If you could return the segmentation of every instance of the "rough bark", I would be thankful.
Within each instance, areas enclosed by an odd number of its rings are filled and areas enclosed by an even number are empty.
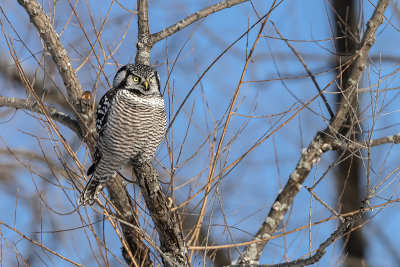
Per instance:
[[[146,201],[146,205],[153,220],[156,229],[159,234],[159,237],[161,245],[161,249],[164,254],[163,259],[165,266],[189,266],[187,255],[187,249],[182,236],[175,216],[168,205],[169,201],[163,192],[158,179],[158,174],[150,164],[145,164],[139,167],[134,167],[135,174],[136,174],[141,191]]]

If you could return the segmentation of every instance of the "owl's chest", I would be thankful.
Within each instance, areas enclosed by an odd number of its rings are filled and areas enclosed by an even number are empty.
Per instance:
[[[132,136],[141,135],[153,131],[157,132],[162,131],[162,121],[165,116],[165,107],[162,98],[141,98],[137,96],[128,94],[122,94],[115,98],[115,103],[111,106],[113,107],[111,111],[110,118],[115,124],[115,128],[119,129],[120,133],[126,136]]]

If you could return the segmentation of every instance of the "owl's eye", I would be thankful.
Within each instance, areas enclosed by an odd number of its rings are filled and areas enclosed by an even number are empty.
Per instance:
[[[137,83],[138,81],[139,83],[139,77],[135,76],[133,79],[133,81]]]
[[[150,84],[153,80],[152,78],[149,78],[149,79]]]

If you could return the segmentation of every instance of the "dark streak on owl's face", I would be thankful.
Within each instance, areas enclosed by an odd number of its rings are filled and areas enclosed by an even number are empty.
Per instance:
[[[155,69],[147,65],[139,64],[128,64],[119,69],[119,70],[115,76],[113,83],[113,87],[116,89],[126,89],[140,95],[160,95],[160,85],[159,76]]]

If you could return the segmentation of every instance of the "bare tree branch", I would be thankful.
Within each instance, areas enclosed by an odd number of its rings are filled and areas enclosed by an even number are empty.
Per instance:
[[[267,264],[259,265],[257,266],[272,267],[301,267],[317,263],[326,253],[325,249],[329,247],[333,242],[342,237],[347,231],[351,229],[352,225],[360,220],[365,212],[365,208],[361,208],[360,211],[351,216],[344,218],[344,221],[340,223],[336,230],[323,242],[319,246],[312,256],[304,259],[299,259],[289,262],[282,263],[269,265]],[[229,267],[249,267],[255,265],[249,264],[242,264],[236,265],[234,264]],[[362,204],[365,206],[365,203]]]
[[[306,178],[314,166],[320,159],[323,153],[332,148],[332,141],[344,123],[349,112],[350,112],[352,99],[356,96],[356,92],[357,84],[362,72],[365,68],[369,51],[375,40],[375,34],[377,29],[383,21],[383,16],[390,0],[380,0],[377,5],[371,18],[367,23],[367,27],[362,40],[360,49],[354,61],[348,84],[345,85],[344,95],[339,107],[326,130],[322,132],[317,133],[316,137],[312,140],[308,148],[303,150],[298,164],[290,176],[288,181],[284,188],[278,195],[268,215],[255,236],[252,241],[267,239],[272,236],[278,226],[283,220],[286,213],[293,202],[294,198],[300,190]],[[243,253],[238,260],[238,264],[258,264],[259,259],[262,252],[268,241],[253,243],[246,247]]]
[[[263,16],[266,5],[245,0],[217,0],[209,6],[201,10],[197,9],[191,13],[178,18],[159,32],[150,32],[149,22],[159,21],[161,17],[152,17],[152,3],[147,0],[136,0],[136,11],[131,10],[122,3],[117,4],[125,11],[114,13],[115,6],[112,2],[107,10],[102,8],[100,16],[97,7],[70,4],[68,8],[60,11],[60,6],[54,2],[40,2],[36,0],[18,0],[15,4],[24,6],[19,11],[28,13],[31,21],[38,33],[29,36],[32,30],[30,25],[24,25],[14,16],[7,20],[7,12],[2,12],[8,23],[0,28],[8,44],[9,52],[15,61],[10,64],[5,60],[0,60],[0,77],[4,75],[7,79],[6,84],[10,84],[19,90],[27,92],[27,97],[14,95],[18,98],[0,96],[0,114],[8,114],[20,108],[30,118],[40,123],[49,134],[49,138],[36,138],[38,146],[31,146],[33,151],[40,149],[43,155],[43,161],[39,162],[28,156],[20,155],[13,150],[9,150],[8,156],[3,156],[5,162],[2,166],[5,174],[2,175],[4,182],[3,190],[15,199],[14,221],[18,219],[20,214],[25,210],[26,204],[31,205],[35,212],[30,224],[33,230],[32,240],[40,239],[45,232],[51,240],[58,240],[60,234],[77,235],[83,234],[84,240],[89,250],[66,254],[74,263],[87,265],[93,262],[104,266],[117,261],[122,265],[135,266],[151,266],[155,265],[176,266],[188,266],[192,264],[217,265],[223,266],[231,263],[231,252],[240,254],[244,251],[238,260],[235,266],[256,266],[260,258],[260,254],[268,248],[265,247],[269,240],[276,238],[284,238],[289,234],[303,230],[309,227],[309,241],[300,238],[295,240],[304,247],[308,244],[309,254],[290,262],[284,262],[294,259],[288,259],[292,250],[284,241],[284,248],[272,254],[285,257],[281,264],[261,266],[302,266],[326,260],[325,249],[334,246],[335,242],[344,236],[349,240],[349,233],[358,227],[351,224],[361,220],[360,214],[364,213],[363,208],[358,212],[359,203],[344,215],[335,210],[340,210],[339,206],[330,206],[323,201],[324,197],[320,196],[312,190],[335,166],[342,164],[347,154],[365,161],[364,166],[367,178],[371,172],[374,180],[374,193],[368,194],[379,201],[375,207],[393,202],[393,195],[397,192],[397,188],[391,185],[395,183],[397,167],[392,172],[386,168],[372,174],[373,168],[377,165],[372,159],[373,146],[388,144],[382,150],[389,150],[382,166],[393,163],[389,153],[393,153],[392,146],[400,142],[400,133],[392,135],[373,140],[377,136],[375,129],[384,129],[385,133],[396,124],[387,126],[379,117],[388,115],[395,116],[395,112],[384,113],[387,109],[391,109],[397,95],[391,98],[394,88],[382,88],[383,82],[388,81],[398,73],[400,69],[396,69],[388,75],[379,68],[379,62],[388,55],[376,56],[376,63],[370,56],[367,61],[374,63],[373,69],[366,78],[370,79],[372,85],[363,91],[368,92],[371,102],[361,104],[366,107],[361,114],[352,105],[353,101],[358,98],[359,88],[357,82],[365,66],[370,46],[372,45],[376,29],[382,21],[382,14],[374,15],[366,28],[361,25],[358,29],[366,30],[363,35],[353,30],[351,35],[357,44],[357,49],[349,53],[338,53],[340,61],[340,67],[333,68],[329,65],[320,66],[318,71],[312,74],[305,62],[309,56],[320,61],[323,56],[327,61],[329,57],[319,53],[299,54],[290,44],[297,42],[319,46],[329,52],[323,42],[335,43],[336,38],[328,38],[320,36],[309,38],[302,35],[297,39],[283,39],[298,57],[288,57],[290,52],[279,52],[275,58],[284,57],[288,64],[295,63],[296,59],[302,63],[318,90],[318,94],[305,104],[301,102],[291,103],[292,99],[286,99],[278,106],[270,106],[275,110],[271,111],[267,104],[275,104],[274,100],[268,99],[264,102],[263,96],[270,87],[280,82],[291,92],[291,85],[301,86],[303,82],[285,85],[286,81],[297,80],[308,77],[296,71],[287,71],[287,75],[279,75],[279,61],[269,62],[261,51],[258,56],[254,54],[251,44],[254,34],[248,34],[251,30],[269,15],[273,9]],[[168,130],[182,110],[186,115],[179,120],[180,126],[187,122],[186,132],[178,135],[171,131],[161,152],[157,158],[165,176],[171,182],[162,187],[156,170],[150,162],[142,166],[131,166],[136,177],[133,187],[127,187],[124,181],[129,181],[130,175],[126,179],[120,174],[106,184],[107,190],[103,192],[107,204],[98,206],[101,210],[99,214],[106,216],[103,220],[90,210],[97,212],[95,208],[86,207],[76,207],[76,197],[86,177],[83,168],[90,161],[89,156],[93,154],[96,143],[97,133],[94,126],[95,122],[94,104],[96,88],[98,84],[104,85],[109,82],[107,76],[101,76],[103,68],[112,62],[116,65],[124,62],[118,62],[127,58],[122,50],[126,42],[126,34],[134,14],[138,14],[138,30],[137,53],[135,59],[136,63],[149,64],[151,51],[154,45],[185,29],[198,25],[210,15],[226,19],[226,14],[237,21],[239,17],[245,25],[247,21],[247,31],[232,43],[228,44],[221,34],[220,29],[212,29],[211,37],[214,44],[212,48],[222,48],[223,52],[215,57],[210,53],[212,62],[201,75],[198,68],[198,55],[203,55],[212,47],[204,43],[193,42],[193,49],[188,52],[187,56],[177,56],[172,68],[170,64],[170,48],[176,46],[180,39],[165,43],[166,57],[165,67],[172,76],[176,60],[193,57],[194,65],[185,60],[179,61],[184,70],[190,65],[193,71],[190,78],[194,78],[196,82],[187,95],[179,89],[184,81],[173,80],[180,83],[173,83],[171,75],[171,84],[167,82],[165,89],[169,104],[170,123]],[[272,196],[274,201],[262,226],[258,225],[253,229],[253,235],[259,226],[260,229],[252,241],[252,235],[244,240],[239,239],[248,233],[248,229],[243,228],[242,221],[246,220],[250,223],[254,222],[248,209],[241,209],[243,213],[234,211],[228,215],[219,191],[224,189],[225,199],[233,196],[230,189],[238,185],[237,181],[242,177],[241,172],[247,170],[246,166],[238,164],[247,155],[281,128],[285,127],[291,134],[295,132],[292,127],[296,128],[296,134],[303,135],[303,123],[304,117],[299,118],[299,126],[289,126],[288,122],[297,117],[303,108],[322,97],[331,116],[323,127],[321,132],[314,131],[313,137],[304,146],[297,164],[291,174],[283,182],[283,190]],[[330,150],[337,150],[343,152],[340,159],[331,164],[309,191],[311,194],[309,206],[309,223],[290,231],[277,235],[279,228],[287,228],[283,224],[290,206],[294,204],[294,199],[315,166],[320,174],[320,168],[327,163],[322,162],[321,166],[317,165],[323,154]],[[246,75],[240,78],[239,89],[248,83],[239,94],[230,90],[236,76],[239,64],[232,64],[231,58],[226,58],[226,63],[229,68],[229,77],[224,85],[225,90],[220,101],[216,102],[209,90],[218,84],[208,82],[216,80],[213,74],[204,81],[205,75],[221,58],[228,51],[241,40],[233,59],[245,62]],[[11,237],[9,246],[14,251],[15,259],[3,259],[7,261],[28,264],[34,261],[43,263],[57,261],[66,261],[63,257],[55,257],[45,250],[36,255],[31,252],[27,254],[19,253],[29,242],[19,242]],[[87,74],[89,78],[96,73],[96,80],[93,93],[82,88],[77,79],[77,69],[72,68],[71,64],[74,59],[72,54],[67,55],[67,41],[72,49],[76,49],[74,55],[85,58],[81,72]],[[17,172],[16,165],[7,163],[15,160],[25,167],[26,173],[32,177],[33,194],[20,196],[18,189],[19,183],[25,176],[20,177],[11,172]],[[339,84],[340,93],[343,99],[336,102],[340,108],[336,114],[330,108],[324,96],[328,87],[336,82]],[[316,216],[312,208],[315,204],[314,198],[336,215],[313,223]],[[324,224],[329,221],[338,223],[331,231],[316,238],[321,240],[315,244],[315,238],[312,234],[313,225]],[[71,142],[52,142],[62,136],[59,122],[75,132],[80,137]],[[359,125],[360,120],[366,123],[362,125],[367,127],[368,136],[363,140],[351,139],[350,134],[355,133],[354,125]],[[338,72],[336,77],[328,86],[319,88],[313,75],[321,77],[329,77],[333,71]],[[286,153],[274,143],[274,154],[268,154],[268,160],[275,158],[275,165],[278,175],[282,168],[279,157],[279,152]],[[73,221],[63,225],[58,225],[58,220],[62,220],[67,217],[59,217],[71,214],[82,219],[82,225],[77,227]],[[52,207],[49,197],[54,195],[58,196],[62,194],[68,202],[62,202],[66,205]],[[30,39],[38,36],[42,45],[36,53],[26,42]],[[114,238],[111,244],[104,233],[109,226],[113,227],[118,238]],[[64,48],[57,34],[65,32],[76,34],[72,40],[65,39]],[[247,160],[258,167],[266,162],[260,162],[259,154],[255,154]],[[226,260],[221,264],[216,259],[216,252],[228,251]],[[86,42],[90,48],[88,56],[82,55],[77,46],[85,46]],[[386,6],[382,4],[385,0],[378,0],[370,4],[375,8],[376,3],[381,9],[381,14]],[[59,72],[66,89],[62,89],[61,81],[52,79],[55,72]],[[268,130],[259,128],[259,121],[269,120]],[[193,105],[191,114],[183,108],[188,99]],[[58,166],[52,166],[52,158],[60,160],[62,169],[59,174]],[[183,198],[178,208],[171,207],[173,202],[178,196]],[[270,77],[272,62],[275,66],[279,77]],[[242,12],[241,7],[253,9],[254,13],[247,16]],[[233,103],[224,111],[220,104],[233,99]],[[79,244],[69,240],[64,243],[55,242],[56,246]],[[257,190],[250,184],[246,184],[248,192],[253,195]],[[197,86],[201,86],[201,91],[191,100],[193,91]],[[348,17],[355,17],[349,11],[340,22],[346,23]],[[274,51],[276,47],[264,43],[265,47],[259,47],[263,51],[268,48]],[[360,19],[369,10],[360,6]],[[237,155],[245,143],[252,147]],[[225,177],[233,181],[221,184],[218,179]],[[261,37],[270,38],[280,40],[279,38],[258,34],[256,41]],[[36,68],[36,72],[27,71],[23,66]],[[184,179],[179,173],[189,174],[190,179]],[[161,9],[154,14],[161,14],[169,11]],[[55,63],[48,61],[48,53],[52,56]],[[304,24],[300,23],[294,28],[301,30]],[[307,127],[305,131],[307,135],[314,130]],[[252,142],[260,133],[262,136],[252,145]],[[126,24],[126,30],[119,31],[122,24]],[[313,113],[320,117],[324,115],[322,111]],[[186,224],[188,219],[193,219],[196,223]],[[221,169],[220,173],[215,176],[215,168]],[[285,96],[277,92],[273,92],[279,98]],[[223,12],[218,12],[235,5],[239,5]],[[387,37],[387,31],[383,30],[382,38]],[[93,255],[90,257],[80,257],[88,253]],[[43,173],[43,167],[48,168],[49,172]],[[42,255],[49,254],[51,258],[43,258]],[[51,212],[41,209],[42,204]],[[21,39],[19,33],[28,34]],[[216,71],[217,76],[226,69]],[[28,133],[36,137],[35,130]],[[205,139],[200,145],[198,137]],[[239,221],[240,225],[232,224],[232,221]],[[35,57],[38,52],[41,56],[40,60]],[[360,128],[359,135],[363,134],[364,129]],[[14,88],[5,86],[4,91]],[[293,209],[293,212],[302,213],[298,209]],[[381,96],[382,92],[386,94],[391,97]],[[306,15],[307,20],[315,20]],[[122,244],[122,257],[119,248]],[[14,39],[14,35],[18,36],[16,43]],[[224,127],[222,135],[218,132]],[[83,211],[87,217],[87,221],[83,216]],[[209,222],[203,225],[207,217]],[[334,0],[330,5],[335,2],[344,0]],[[368,195],[363,203],[367,203]],[[29,23],[27,16],[24,21]],[[251,25],[252,20],[258,21]],[[12,217],[12,211],[7,216]],[[388,18],[387,23],[393,22]],[[230,153],[231,147],[235,152]],[[238,4],[248,2],[242,6]],[[374,20],[374,16],[381,17]],[[344,35],[338,39],[345,39]],[[7,153],[7,149],[0,152]],[[278,185],[281,187],[281,178]],[[220,214],[224,217],[222,222]],[[335,254],[332,259],[339,256]],[[283,122],[285,117],[290,117]],[[54,29],[60,29],[55,33]],[[347,80],[351,73],[351,79]],[[355,118],[353,124],[351,118]],[[344,23],[342,28],[347,27]],[[73,210],[67,209],[72,206]],[[92,61],[97,58],[97,62]],[[108,222],[104,221],[107,217]],[[23,46],[21,50],[21,41]],[[235,168],[234,172],[230,171]],[[17,245],[13,246],[16,241]]]
[[[37,113],[44,114],[42,109],[35,102],[28,100],[20,99],[13,97],[6,97],[0,96],[0,107],[7,107],[32,111]],[[44,106],[46,112],[51,118],[60,123],[64,125],[73,131],[78,135],[80,134],[79,124],[77,120],[74,119],[68,115],[62,112],[57,111],[54,107]]]
[[[203,9],[195,13],[190,15],[173,25],[159,32],[150,35],[149,25],[148,10],[148,0],[137,0],[138,14],[138,35],[137,52],[135,60],[136,63],[149,64],[150,58],[150,51],[154,44],[175,33],[197,21],[212,14],[222,10],[236,5],[247,1],[249,0],[238,0],[222,1],[218,3]]]
[[[175,33],[197,21],[212,14],[222,10],[236,5],[247,1],[249,0],[232,0],[228,1],[222,1],[218,3],[205,8],[195,13],[190,15],[173,25],[159,32],[155,33],[151,35],[151,41],[153,45],[159,41]]]
[[[334,91],[340,93],[336,95],[337,103],[343,98],[342,89],[344,84],[346,84],[352,69],[352,59],[357,52],[357,48],[360,37],[359,23],[360,19],[357,9],[358,0],[334,0],[330,2],[331,7],[330,10],[333,17],[332,27],[335,38],[335,50],[336,54],[332,61],[332,66],[336,68],[338,73],[342,74]],[[359,206],[361,201],[364,197],[361,187],[361,181],[362,177],[361,170],[361,159],[357,156],[357,152],[344,148],[336,150],[337,159],[339,163],[335,172],[336,180],[336,186],[340,203],[340,212],[344,212],[356,210]],[[343,254],[346,254],[343,265],[347,267],[364,267],[366,258],[366,242],[364,237],[365,233],[359,228],[342,239],[344,250]],[[359,142],[360,138],[360,133],[356,128],[362,129],[359,120],[359,110],[361,104],[357,96],[350,103],[353,112],[347,116],[346,120],[339,132],[339,136],[346,136],[346,143]],[[347,65],[343,60],[350,59],[349,67],[341,73],[343,67]],[[366,190],[369,193],[369,183],[367,179]]]
[[[93,122],[93,115],[89,106],[91,98],[91,93],[87,91],[83,92],[69,58],[58,37],[51,25],[50,21],[40,5],[34,0],[29,0],[25,1],[19,0],[19,2],[25,9],[29,15],[30,19],[37,29],[41,37],[45,42],[55,62],[62,77],[71,101],[75,110],[76,115],[79,119],[82,136],[91,135],[92,138],[85,139],[92,151],[94,151],[95,137],[90,129]],[[148,4],[147,0],[138,0],[138,49],[136,59],[136,63],[148,64],[151,46],[149,42],[150,36],[148,22]],[[128,193],[122,183],[122,179],[116,179],[106,185],[116,209],[122,212],[123,219],[134,225],[137,223],[134,217],[128,215],[133,214],[132,204]],[[175,220],[172,225],[175,229],[173,237],[177,245],[172,245],[172,241],[162,247],[170,253],[166,254],[171,256],[172,262],[176,262],[181,266],[187,265],[186,249]],[[139,245],[144,243],[138,242],[138,235],[128,227],[122,226],[126,240]],[[154,181],[150,178],[156,175],[154,170],[151,166],[150,169],[145,171],[141,171],[138,177],[144,177],[145,180]],[[168,214],[170,211],[166,204],[167,202],[165,197],[161,191],[159,191],[164,197],[160,201],[164,201],[163,211]],[[136,250],[137,254],[142,259],[149,260],[145,258],[146,251]],[[158,228],[161,241],[164,236],[163,228]],[[150,198],[146,200],[147,205],[151,207],[153,203],[149,202],[155,200]],[[138,246],[130,246],[131,251],[139,248]],[[151,184],[153,186],[161,188],[156,178],[157,185]],[[153,216],[153,220],[157,225],[157,218]],[[173,250],[179,245],[179,251]]]
[[[400,133],[397,134],[379,138],[369,141],[369,143],[365,142],[344,142],[340,140],[333,140],[332,144],[332,148],[333,150],[337,149],[348,150],[367,149],[369,147],[373,147],[391,143],[394,144],[399,144],[400,142]]]
[[[400,133],[397,134],[393,135],[392,135],[385,137],[379,138],[374,140],[369,144],[371,147],[380,145],[389,143],[393,143],[397,144],[400,143]]]
[[[151,42],[151,37],[149,28],[148,7],[148,0],[137,0],[138,12],[138,35],[137,52],[135,60],[136,63],[145,64],[149,65],[150,57],[150,51],[154,43]]]
[[[0,220],[0,224],[9,229],[13,231],[19,235],[24,239],[25,239],[43,249],[51,253],[56,256],[61,258],[66,261],[76,266],[84,266],[71,260],[52,250],[42,244],[41,243],[34,240],[25,235],[16,229],[12,227]]]
[[[118,175],[116,179],[112,179],[107,183],[107,188],[112,187],[113,190],[109,190],[110,201],[111,200],[115,207],[118,207],[118,211],[115,215],[117,219],[121,221],[120,225],[129,248],[132,253],[137,264],[144,266],[152,266],[153,262],[151,261],[149,253],[150,251],[149,249],[143,241],[143,237],[141,233],[137,232],[137,228],[141,228],[137,220],[136,215],[133,208],[133,204],[130,198],[124,197],[125,196],[129,196],[127,189],[123,182],[122,178]],[[130,266],[134,266],[130,253],[123,245],[122,250],[122,254],[125,260]],[[124,203],[121,206],[121,201],[129,201],[128,203]]]
[[[82,88],[67,52],[63,46],[57,34],[53,28],[51,22],[41,6],[36,0],[18,0],[19,4],[24,7],[29,16],[32,23],[36,28],[41,37],[45,43],[55,63],[62,78],[71,102],[75,108],[79,105],[78,101],[83,93]]]
[[[26,77],[32,84],[33,89],[39,97],[45,96],[46,102],[60,106],[66,111],[71,111],[71,105],[66,102],[64,95],[60,91],[53,87],[47,88],[44,87],[46,78],[40,79],[36,78],[35,73],[30,73],[24,72]],[[0,60],[0,71],[6,79],[7,78],[10,82],[21,84],[21,89],[24,85],[19,72],[18,68],[14,65],[12,61],[8,61],[4,53],[0,52],[0,56],[3,60]],[[48,74],[46,71],[46,75]]]

